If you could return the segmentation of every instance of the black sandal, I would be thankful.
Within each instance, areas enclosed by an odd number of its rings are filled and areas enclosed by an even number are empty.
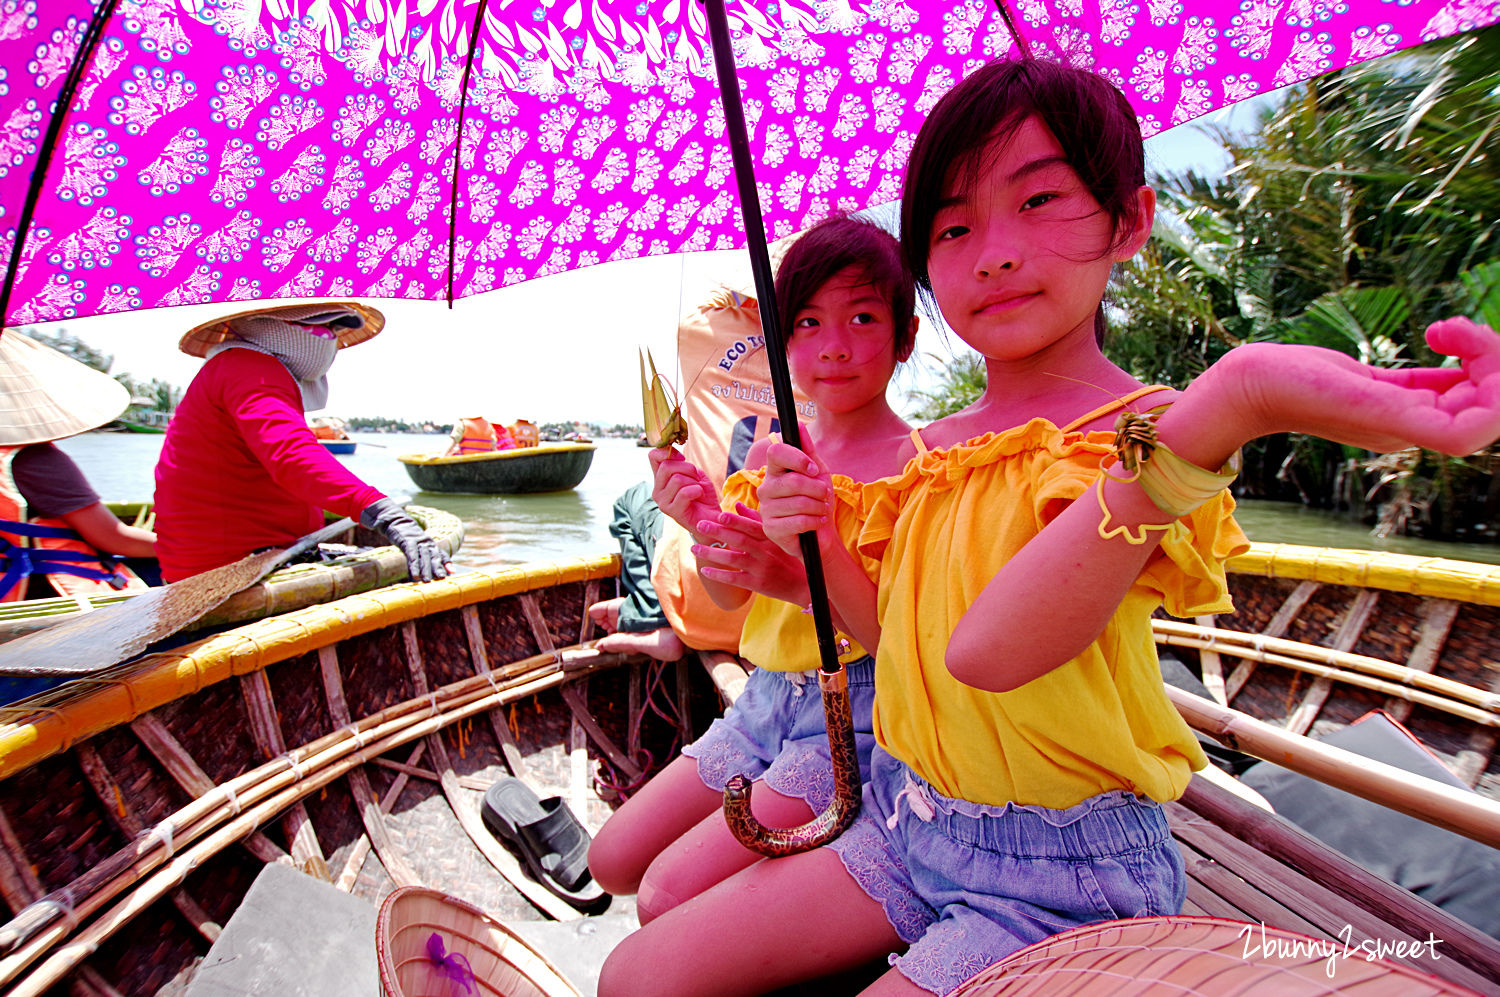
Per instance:
[[[488,830],[518,852],[532,876],[550,891],[585,913],[599,913],[608,907],[611,898],[607,893],[589,897],[575,895],[593,881],[587,863],[590,835],[561,797],[538,798],[529,786],[518,778],[507,776],[499,780],[485,792],[480,814]]]

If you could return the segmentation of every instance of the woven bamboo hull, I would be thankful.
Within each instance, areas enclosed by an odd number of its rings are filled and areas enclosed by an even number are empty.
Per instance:
[[[323,564],[295,564],[278,569],[205,615],[197,626],[203,628],[245,622],[279,614],[391,584],[406,579],[408,570],[405,558],[392,546],[379,546]],[[0,604],[0,643],[46,627],[80,612],[75,600],[65,598],[47,598]],[[453,514],[429,507],[411,506],[408,511],[450,555],[456,554],[464,539],[463,523]],[[88,600],[95,609],[129,598],[133,593],[99,595]],[[384,539],[359,527],[352,542],[363,545],[383,545]],[[110,504],[119,516],[144,504]]]
[[[104,681],[49,694],[0,713],[0,893],[15,910],[51,892],[74,912],[13,945],[11,926],[0,928],[0,985],[6,993],[176,994],[266,862],[288,862],[377,905],[398,886],[418,883],[464,899],[504,921],[579,916],[530,882],[479,825],[477,800],[510,761],[540,795],[561,794],[590,829],[598,829],[612,805],[591,788],[592,767],[612,759],[626,780],[642,746],[663,761],[673,753],[673,740],[701,730],[718,705],[709,689],[742,686],[744,671],[721,656],[659,668],[594,652],[585,607],[613,591],[617,560],[613,557],[496,572],[468,572],[428,585],[399,585],[260,622],[119,668]],[[1346,860],[1310,842],[1283,849],[1296,860],[1273,858],[1254,822],[1195,781],[1195,789],[1170,811],[1179,839],[1209,871],[1190,886],[1189,913],[1226,915],[1331,937],[1352,922],[1362,937],[1423,937],[1431,929],[1450,946],[1438,963],[1417,965],[1479,990],[1500,988],[1500,944],[1474,937],[1442,912],[1386,884],[1365,882]],[[688,729],[680,731],[636,707],[659,686]],[[640,712],[649,722],[635,734],[627,720]]]
[[[1227,653],[1202,656],[1207,686],[1224,690],[1227,705],[1270,723],[1316,737],[1354,721],[1371,709],[1386,709],[1430,747],[1459,778],[1488,798],[1500,799],[1500,760],[1494,751],[1500,728],[1500,567],[1434,558],[1256,543],[1251,552],[1228,565],[1236,612],[1196,622],[1266,638],[1283,638],[1412,669],[1369,683],[1357,658],[1335,659],[1332,673],[1315,673]],[[1178,646],[1172,649],[1189,661],[1200,660],[1196,647]],[[1423,674],[1463,686],[1457,691],[1440,681],[1428,683]]]
[[[591,465],[595,448],[592,444],[568,443],[549,443],[538,446],[490,453],[455,456],[402,455],[398,457],[417,486],[427,491],[455,493],[501,494],[562,491],[574,488],[584,479]]]

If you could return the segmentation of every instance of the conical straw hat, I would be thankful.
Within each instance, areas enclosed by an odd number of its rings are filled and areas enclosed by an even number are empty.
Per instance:
[[[61,439],[98,427],[118,417],[130,403],[129,391],[115,379],[9,328],[0,335],[0,446],[17,446]]]
[[[386,319],[379,310],[371,306],[349,301],[330,302],[302,302],[253,308],[205,322],[188,331],[181,339],[179,347],[182,352],[199,357],[205,356],[209,348],[234,336],[231,326],[237,320],[254,317],[280,318],[289,321],[295,321],[330,312],[349,311],[363,320],[358,327],[340,329],[338,337],[339,348],[355,345],[375,337],[383,328]]]

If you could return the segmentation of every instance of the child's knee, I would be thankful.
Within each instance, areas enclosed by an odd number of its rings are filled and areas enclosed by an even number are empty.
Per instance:
[[[637,911],[639,923],[643,926],[679,905],[686,897],[680,895],[681,891],[675,888],[671,876],[660,874],[654,864],[639,883],[637,898]]]
[[[588,853],[589,870],[595,882],[606,892],[616,895],[630,895],[639,888],[644,869],[639,863],[633,860],[633,851],[629,846],[628,836],[612,832],[607,822],[592,841]]]

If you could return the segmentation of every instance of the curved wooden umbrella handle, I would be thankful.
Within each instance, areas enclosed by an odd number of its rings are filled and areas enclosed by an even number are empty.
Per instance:
[[[861,797],[861,780],[845,669],[841,662],[833,672],[820,670],[818,674],[828,733],[834,780],[834,798],[827,809],[805,824],[790,828],[770,828],[760,823],[751,812],[752,783],[744,775],[735,775],[725,787],[723,808],[726,822],[737,839],[748,848],[767,856],[778,857],[812,849],[830,842],[849,827],[858,815]]]

